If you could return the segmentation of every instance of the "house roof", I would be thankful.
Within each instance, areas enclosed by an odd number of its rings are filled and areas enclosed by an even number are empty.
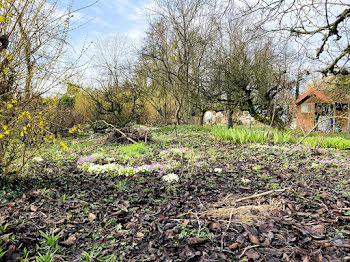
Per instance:
[[[341,90],[335,85],[334,80],[335,82],[335,77],[328,77],[326,78],[317,80],[312,82],[309,86],[309,90],[308,90],[299,97],[296,101],[296,105],[299,105],[311,98],[315,98],[322,101],[326,103],[336,103],[334,102],[343,103],[350,103],[350,96],[349,92],[345,92]]]

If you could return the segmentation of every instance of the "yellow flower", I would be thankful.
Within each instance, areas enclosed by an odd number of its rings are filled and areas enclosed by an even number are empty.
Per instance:
[[[9,128],[8,127],[7,125],[4,125],[3,128],[5,131]]]
[[[0,134],[0,139],[1,139],[5,136],[3,134]]]
[[[10,109],[14,106],[12,104],[8,104],[7,107],[7,109]]]
[[[60,141],[60,145],[62,146],[64,150],[67,150],[68,148],[64,143],[63,141]]]
[[[24,136],[24,132],[22,131],[21,130],[20,136],[23,137]]]

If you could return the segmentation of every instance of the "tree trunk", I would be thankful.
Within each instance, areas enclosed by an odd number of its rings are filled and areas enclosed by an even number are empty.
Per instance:
[[[252,105],[251,101],[248,101],[248,108],[246,108],[251,116],[256,120],[266,125],[271,125],[272,119],[267,118],[259,115],[254,108],[253,103]],[[272,124],[272,127],[275,127],[279,129],[279,130],[283,130],[285,127],[284,123],[278,116],[277,112],[274,120]]]
[[[201,111],[199,117],[199,125],[202,126],[204,125],[204,119],[205,111]]]
[[[232,118],[234,111],[233,109],[230,109],[228,115],[228,126],[229,130],[231,128],[233,128],[233,118]]]
[[[181,107],[177,107],[179,108],[176,110],[175,118],[176,116],[176,121],[177,125],[181,125],[180,124],[181,117],[180,114]]]

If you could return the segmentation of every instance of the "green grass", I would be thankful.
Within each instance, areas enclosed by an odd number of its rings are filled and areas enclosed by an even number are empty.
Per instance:
[[[323,139],[322,137],[310,137],[306,140],[308,141],[310,145],[314,147],[318,145],[323,148],[334,148],[344,150],[350,150],[350,139],[348,139],[341,137],[327,137]]]
[[[126,156],[131,157],[139,156],[144,154],[148,151],[148,147],[143,143],[135,143],[137,144],[132,144],[120,146],[118,149]]]
[[[182,132],[194,132],[209,131],[213,128],[212,127],[207,125],[202,126],[196,125],[177,125],[176,128],[177,132],[181,133]],[[169,126],[160,127],[155,130],[158,133],[162,134],[171,133],[175,133],[175,126],[173,125],[167,125]]]
[[[227,129],[226,127],[216,127],[212,129],[212,133],[217,139],[222,140],[230,140],[235,143],[242,144],[251,143],[270,144],[268,143],[277,144],[296,143],[297,140],[293,134],[289,131],[282,132],[271,129],[269,132],[268,128],[258,127],[251,128],[239,127],[235,127],[231,129]]]
[[[270,144],[295,144],[301,139],[302,135],[297,131],[293,131],[289,130],[285,131],[280,131],[272,129],[268,133],[268,128],[264,127],[255,127],[249,128],[241,126],[235,127],[231,129],[227,129],[226,127],[213,127],[211,131],[215,138],[219,140],[229,140],[234,143],[241,144],[251,143]],[[316,133],[312,133],[312,135],[303,141],[303,144],[308,144],[314,147],[318,146],[324,148],[334,148],[344,150],[350,150],[350,139],[349,134],[333,133],[325,137]]]

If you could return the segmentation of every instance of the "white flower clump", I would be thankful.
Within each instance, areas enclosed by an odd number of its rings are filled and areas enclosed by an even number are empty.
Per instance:
[[[119,170],[124,167],[118,164],[113,163],[111,164],[100,165],[98,164],[90,164],[87,170],[88,170],[89,173],[94,174],[101,174],[106,173],[115,172],[119,173]]]
[[[185,151],[179,148],[172,148],[171,151],[172,153],[177,154],[185,153]]]
[[[247,184],[251,182],[251,180],[243,178],[242,177],[241,181],[243,184]]]
[[[178,148],[171,148],[168,150],[164,150],[159,153],[159,155],[162,159],[166,159],[167,157],[174,156],[183,156],[188,157],[192,152],[192,148],[182,147]]]
[[[95,153],[90,156],[91,157],[97,160],[101,160],[104,159],[105,156],[101,153]]]
[[[173,181],[177,182],[179,180],[179,176],[177,174],[173,173],[169,173],[169,174],[163,176],[162,179],[164,182],[168,183],[175,182]]]
[[[164,150],[160,152],[159,155],[162,159],[169,157],[171,155],[170,151],[166,150]]]
[[[221,173],[222,172],[222,168],[214,168],[214,172],[217,173]]]
[[[140,166],[136,168],[135,167],[135,172],[138,173],[145,173],[147,174],[152,172],[153,171],[150,167],[149,165],[144,165]]]
[[[42,162],[45,160],[39,156],[37,157],[32,158],[32,161],[37,162]]]
[[[102,165],[91,163],[85,163],[79,167],[83,170],[87,171],[92,174],[103,174],[107,173],[114,176],[119,175],[131,176],[137,174],[142,173],[149,174],[155,171],[160,170],[169,171],[179,167],[180,163],[176,162],[172,162],[172,163],[164,165],[158,163],[153,165],[145,165],[134,168],[135,167],[125,167],[115,163],[111,163]]]
[[[115,161],[115,158],[111,157],[107,157],[106,159],[105,157],[105,161],[110,162],[108,163]]]

